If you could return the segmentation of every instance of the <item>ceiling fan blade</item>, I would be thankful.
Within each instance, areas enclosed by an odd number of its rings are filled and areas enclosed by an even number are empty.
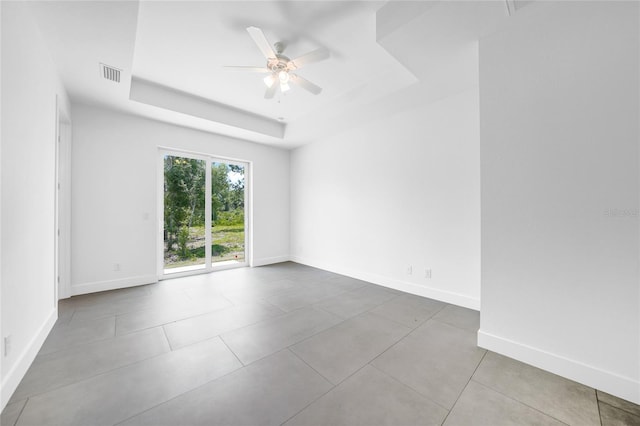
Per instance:
[[[268,42],[261,29],[256,27],[251,26],[247,28],[247,31],[263,54],[266,59],[276,58],[276,55],[272,48],[270,43]]]
[[[229,70],[236,71],[244,71],[251,72],[266,73],[271,72],[268,68],[264,67],[244,66],[224,66],[224,68]]]
[[[274,96],[279,84],[272,84],[271,86],[266,89],[264,97],[266,99],[272,99]]]
[[[301,67],[306,64],[321,61],[330,57],[330,53],[328,49],[324,48],[319,48],[292,60],[287,65],[292,69],[296,69]]]
[[[295,84],[312,93],[312,94],[317,95],[322,92],[322,88],[299,76],[295,74],[290,74],[291,81]]]

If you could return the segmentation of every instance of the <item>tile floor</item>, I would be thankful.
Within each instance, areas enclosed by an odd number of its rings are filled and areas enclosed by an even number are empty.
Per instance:
[[[3,412],[1,425],[432,425],[640,425],[640,407],[598,391],[476,347],[479,313],[293,263],[286,263],[257,268],[245,268],[165,281],[159,284],[70,298],[59,303],[59,319],[36,359]]]

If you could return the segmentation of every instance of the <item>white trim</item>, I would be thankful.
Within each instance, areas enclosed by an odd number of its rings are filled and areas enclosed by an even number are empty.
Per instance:
[[[368,273],[352,269],[339,267],[321,262],[317,262],[309,259],[296,256],[292,256],[289,260],[299,263],[347,276],[404,292],[441,301],[463,307],[479,311],[480,309],[480,300],[472,298],[462,294],[450,292],[435,288],[396,279],[380,275]]]
[[[556,354],[515,341],[485,332],[481,328],[478,332],[478,346],[542,369],[588,386],[611,394],[640,405],[640,381],[608,371]]]
[[[212,272],[211,270],[204,268],[195,269],[190,271],[176,272],[164,273],[164,272],[157,277],[158,281],[170,280],[171,279],[192,276],[197,275],[208,274]]]
[[[244,193],[245,213],[244,221],[245,231],[245,259],[246,266],[253,266],[253,162],[248,160],[245,164],[245,177],[244,175],[245,183]]]
[[[158,277],[154,275],[146,275],[144,276],[132,277],[120,279],[104,281],[77,284],[71,286],[71,296],[118,289],[143,285],[157,283],[158,281]]]
[[[172,155],[176,154],[183,155],[188,158],[204,159],[209,158],[221,160],[226,163],[230,164],[239,165],[243,165],[250,162],[249,161],[233,157],[229,157],[216,155],[199,151],[194,151],[186,149],[180,148],[175,148],[168,146],[160,145],[157,147],[159,151],[164,151],[163,155],[165,154]]]
[[[58,96],[56,93],[55,98],[55,124],[54,143],[54,174],[53,178],[54,186],[53,190],[54,200],[53,220],[54,240],[54,250],[53,254],[54,264],[54,273],[52,278],[53,284],[53,296],[52,305],[53,309],[57,309],[59,289],[59,250],[60,246],[59,193],[59,169],[60,143],[60,114],[58,102]]]
[[[286,262],[291,260],[290,256],[286,255],[282,255],[284,256],[276,256],[272,257],[262,258],[253,259],[251,266],[254,267],[262,266],[267,265],[279,263]]]
[[[54,325],[58,316],[57,309],[52,309],[49,315],[37,332],[17,359],[13,366],[7,373],[1,385],[1,404],[3,410],[21,381],[24,377]]]
[[[157,158],[156,183],[157,187],[156,196],[156,224],[157,228],[156,239],[156,271],[158,279],[162,279],[164,272],[164,191],[164,157],[166,150],[160,147],[157,152],[158,156]]]
[[[222,261],[221,264],[212,263],[212,270],[209,272],[215,272],[224,270],[241,268],[250,266],[249,265],[247,261],[231,263],[224,263],[228,261]]]
[[[70,273],[71,269],[70,262],[71,222],[71,143],[72,139],[71,130],[71,123],[64,111],[58,107],[58,116],[56,150],[56,204],[57,220],[56,227],[60,233],[56,236],[57,258],[56,264],[57,272],[54,277],[57,284],[58,292],[57,299],[63,299],[71,296],[70,283]]]
[[[212,253],[212,239],[211,235],[212,221],[211,217],[212,213],[212,158],[210,157],[205,159],[205,222],[204,226],[205,240],[205,267],[208,271],[212,269],[212,261],[211,257]],[[164,206],[163,208],[163,216],[164,214]],[[163,255],[163,263],[164,261],[164,253]]]
[[[245,130],[280,139],[284,139],[286,124],[270,118],[236,108],[231,106],[174,89],[166,86],[133,76],[129,88],[129,99],[134,101],[210,121],[240,128]]]

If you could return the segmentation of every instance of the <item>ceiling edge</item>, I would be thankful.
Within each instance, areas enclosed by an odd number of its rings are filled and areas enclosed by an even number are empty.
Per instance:
[[[200,97],[136,77],[132,77],[129,99],[141,103],[189,115],[218,123],[235,127],[265,135],[283,139],[285,134],[286,124],[281,122]]]

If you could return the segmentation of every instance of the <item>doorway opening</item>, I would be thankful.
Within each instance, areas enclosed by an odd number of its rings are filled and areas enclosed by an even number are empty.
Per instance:
[[[162,164],[161,189],[161,204],[160,208],[162,225],[161,276],[176,276],[229,268],[248,266],[249,235],[248,228],[248,191],[249,163],[199,154],[162,150],[160,154]]]

